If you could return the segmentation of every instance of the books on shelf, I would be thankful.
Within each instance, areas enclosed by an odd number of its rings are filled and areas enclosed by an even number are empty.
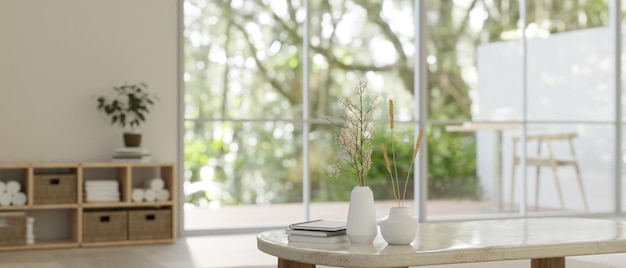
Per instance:
[[[143,147],[120,147],[115,149],[115,154],[124,155],[148,155],[151,153],[150,152],[147,148]]]
[[[151,162],[151,155],[150,151],[146,148],[142,147],[123,147],[114,149],[114,154],[112,160],[114,162]]]
[[[112,157],[112,162],[151,162],[151,158],[149,157],[145,157],[127,158],[122,158],[114,157],[113,159]]]
[[[314,220],[305,222],[290,224],[284,233],[288,234],[288,241],[293,242],[325,243],[336,243],[349,240],[346,234],[346,221],[322,220]]]
[[[291,234],[289,235],[288,236],[288,241],[293,242],[297,242],[318,243],[326,243],[326,244],[343,242],[345,241],[349,241],[348,236],[344,234],[344,235],[331,236],[327,237],[312,236],[306,235],[297,235]]]

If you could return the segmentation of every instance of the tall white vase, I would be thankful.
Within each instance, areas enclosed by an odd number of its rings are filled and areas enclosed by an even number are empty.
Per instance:
[[[351,191],[347,223],[346,228],[346,232],[352,244],[371,244],[377,235],[378,233],[377,222],[374,204],[373,192],[371,190],[368,186],[357,186]]]
[[[380,221],[380,228],[382,237],[388,244],[397,245],[406,245],[411,243],[416,237],[418,224],[416,219],[409,215],[407,207],[392,207],[388,216],[384,218]]]

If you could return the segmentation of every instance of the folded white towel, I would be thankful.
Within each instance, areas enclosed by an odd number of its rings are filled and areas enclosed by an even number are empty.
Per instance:
[[[20,192],[21,186],[18,182],[14,181],[8,181],[6,184],[6,189],[5,191],[10,194],[15,194],[19,192]]]
[[[85,194],[84,196],[85,198],[89,197],[93,197],[97,198],[101,197],[110,198],[120,198],[120,195],[112,194]]]
[[[148,188],[154,190],[158,190],[163,189],[165,184],[163,179],[159,178],[153,178],[145,181],[144,180],[144,184],[145,188]]]
[[[11,197],[11,204],[14,205],[18,206],[25,205],[27,202],[27,196],[22,192],[18,192],[20,193],[12,194]]]
[[[162,189],[157,191],[156,192],[156,200],[159,201],[165,201],[169,200],[170,196],[170,192],[166,189]]]
[[[134,188],[132,191],[131,198],[133,202],[139,202],[143,201],[144,197],[144,190],[139,188]]]
[[[152,189],[144,189],[144,200],[147,201],[152,202],[156,200],[156,191]]]
[[[115,202],[120,201],[119,197],[95,197],[87,196],[86,199],[87,202]]]
[[[2,192],[1,194],[0,192],[0,206],[9,206],[11,203],[11,194],[6,192]]]
[[[85,189],[85,193],[88,194],[118,194],[119,196],[119,191],[116,189],[100,189],[96,190],[90,189]]]
[[[116,184],[108,184],[100,185],[96,184],[96,185],[91,184],[87,184],[86,186],[85,184],[85,188],[104,189],[114,188],[118,188],[118,185]]]
[[[2,181],[0,181],[0,193],[5,192],[6,190],[6,183]]]
[[[114,180],[88,180],[90,181],[85,181],[85,185],[88,186],[103,186],[118,185],[118,181]]]
[[[93,190],[116,190],[119,188],[116,186],[108,186],[104,187],[90,186],[86,186],[85,189],[88,190],[86,189]]]

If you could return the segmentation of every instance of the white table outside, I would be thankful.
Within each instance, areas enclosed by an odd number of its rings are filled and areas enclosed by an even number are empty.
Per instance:
[[[421,223],[418,228],[418,236],[411,245],[401,246],[388,245],[379,234],[372,245],[354,245],[349,242],[330,244],[300,243],[288,242],[287,237],[283,230],[266,231],[257,236],[257,246],[260,251],[278,257],[278,268],[307,267],[315,267],[316,264],[343,267],[401,267],[493,261],[531,259],[531,268],[565,268],[565,257],[572,256],[617,253],[626,252],[626,223],[621,221],[574,218],[530,218],[519,219],[427,223]]]
[[[487,122],[466,122],[461,125],[446,126],[446,131],[453,132],[469,132],[488,131],[492,131],[495,133],[494,148],[494,158],[493,185],[493,190],[492,199],[497,211],[504,211],[504,207],[502,197],[502,132],[508,130],[515,130],[521,128],[521,124],[517,123]]]

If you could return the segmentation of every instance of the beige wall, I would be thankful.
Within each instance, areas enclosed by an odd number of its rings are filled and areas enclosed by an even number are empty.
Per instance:
[[[114,148],[122,146],[121,129],[110,125],[108,117],[96,110],[96,95],[113,93],[112,86],[143,81],[159,96],[160,100],[149,115],[147,123],[141,128],[144,135],[143,145],[152,151],[154,161],[176,161],[178,95],[177,54],[178,0],[1,0],[0,5],[0,162],[87,161],[108,161]]]

